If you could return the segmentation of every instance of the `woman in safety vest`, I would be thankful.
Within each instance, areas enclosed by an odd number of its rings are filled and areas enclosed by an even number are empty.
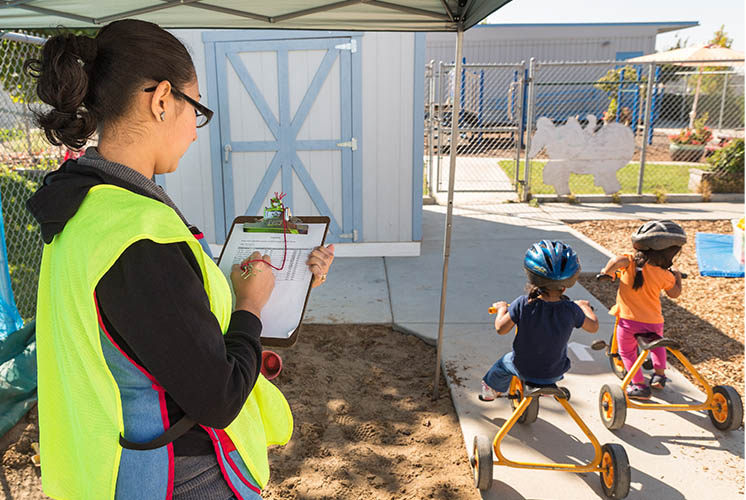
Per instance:
[[[27,204],[38,221],[45,244],[39,280],[37,320],[38,389],[42,486],[48,496],[67,499],[258,499],[269,478],[266,445],[287,443],[292,431],[292,418],[288,404],[279,390],[261,375],[260,313],[275,285],[270,266],[259,261],[247,275],[235,266],[231,275],[236,301],[233,309],[230,286],[214,262],[200,230],[189,224],[167,194],[151,180],[155,174],[170,173],[213,113],[201,103],[193,61],[183,44],[156,24],[125,19],[103,27],[96,36],[57,35],[45,42],[40,60],[27,60],[26,69],[37,78],[37,94],[48,107],[38,112],[38,122],[51,143],[78,150],[98,131],[98,145],[46,176],[43,185]],[[332,246],[313,250],[308,262],[315,287],[324,281],[335,252]],[[255,252],[251,259],[270,259]]]

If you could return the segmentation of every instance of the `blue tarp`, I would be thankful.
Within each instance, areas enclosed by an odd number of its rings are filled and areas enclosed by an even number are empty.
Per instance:
[[[36,400],[37,373],[36,368],[35,335],[35,322],[31,322],[24,327],[16,306],[14,299],[9,272],[3,218],[0,210],[0,437],[4,434],[24,416]]]
[[[726,234],[696,233],[696,252],[699,269],[702,276],[719,277],[744,277],[744,265],[739,262],[733,255],[733,235]]]

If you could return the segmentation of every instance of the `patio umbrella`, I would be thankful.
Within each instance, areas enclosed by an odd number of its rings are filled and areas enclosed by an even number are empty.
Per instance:
[[[32,28],[52,28],[61,25],[79,28],[94,28],[118,19],[133,18],[154,22],[165,28],[255,28],[327,30],[404,31],[436,31],[455,32],[457,36],[455,60],[456,88],[461,88],[461,75],[463,32],[512,0],[274,0],[270,2],[249,2],[245,0],[0,0],[0,30]],[[443,266],[437,352],[433,393],[433,400],[438,397],[443,331],[450,251],[456,156],[456,148],[451,148],[447,211],[445,227]],[[460,116],[460,99],[454,99],[452,116]],[[452,121],[452,137],[459,137],[459,119]]]
[[[671,50],[628,59],[627,62],[638,63],[656,63],[699,68],[697,82],[692,110],[690,116],[689,127],[691,128],[696,118],[697,105],[700,92],[702,76],[702,68],[708,66],[735,66],[744,64],[744,52],[738,51],[717,45],[711,44]]]

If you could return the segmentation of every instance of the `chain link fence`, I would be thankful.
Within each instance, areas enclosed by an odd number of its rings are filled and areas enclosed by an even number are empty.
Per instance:
[[[463,64],[462,69],[462,82],[458,93],[455,88],[455,70],[453,64],[431,63],[426,67],[426,142],[425,146],[426,162],[429,167],[428,186],[433,192],[447,191],[449,169],[447,156],[454,142],[451,136],[453,102],[457,95],[460,99],[459,130],[457,145],[457,176],[455,180],[455,189],[460,192],[489,192],[512,191],[516,179],[508,176],[504,169],[500,168],[496,160],[517,164],[521,139],[520,135],[523,116],[525,64]]]
[[[16,305],[22,318],[27,321],[35,316],[38,276],[43,246],[38,225],[25,207],[26,200],[34,193],[46,172],[57,167],[66,153],[64,149],[52,146],[47,142],[42,131],[35,126],[33,113],[29,110],[29,106],[39,105],[33,93],[33,83],[23,71],[23,64],[26,59],[39,57],[44,39],[20,33],[2,33],[0,37],[0,82],[2,86],[0,90],[0,193],[10,276]]]
[[[661,198],[673,193],[703,193],[703,187],[695,178],[699,173],[719,169],[717,151],[734,147],[744,136],[744,76],[742,67],[733,61],[711,61],[634,64],[622,61],[577,62],[539,62],[531,60],[528,64],[464,64],[462,88],[455,92],[452,65],[431,62],[427,67],[426,111],[426,161],[430,188],[436,191],[447,190],[448,158],[451,144],[449,111],[455,95],[462,99],[455,188],[458,192],[518,190],[524,199],[534,195],[615,194],[651,193]],[[495,182],[495,170],[503,173],[502,182]],[[730,185],[727,189],[742,193],[742,187]]]

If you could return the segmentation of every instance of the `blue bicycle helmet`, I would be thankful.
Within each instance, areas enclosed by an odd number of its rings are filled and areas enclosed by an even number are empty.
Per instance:
[[[524,258],[524,266],[531,284],[540,287],[555,289],[569,288],[574,285],[581,270],[580,260],[574,250],[568,245],[560,241],[543,240],[533,244],[527,251]]]

